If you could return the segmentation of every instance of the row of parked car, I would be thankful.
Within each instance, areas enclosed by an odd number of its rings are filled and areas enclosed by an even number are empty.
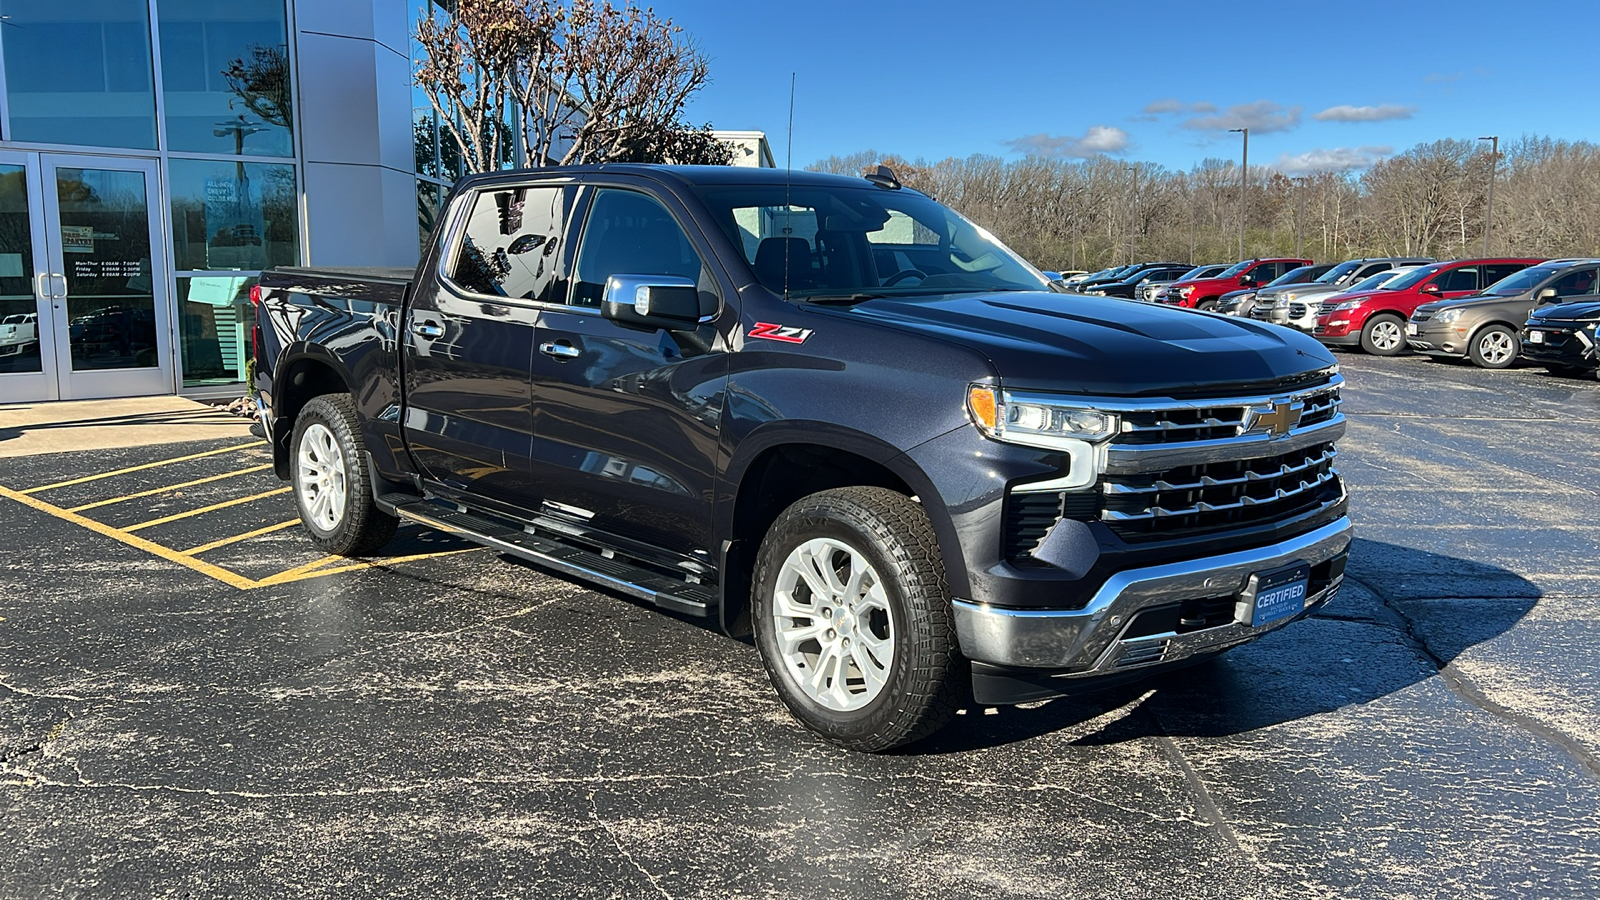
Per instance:
[[[1600,259],[1479,258],[1442,261],[1423,257],[1385,257],[1321,264],[1298,258],[1251,259],[1236,263],[1193,266],[1170,262],[1139,263],[1091,273],[1076,273],[1060,279],[1067,289],[1077,293],[1142,300],[1249,318],[1311,333],[1323,343],[1390,357],[1410,350],[1437,356],[1464,357],[1483,368],[1505,369],[1522,357],[1559,374],[1580,374],[1600,369]]]

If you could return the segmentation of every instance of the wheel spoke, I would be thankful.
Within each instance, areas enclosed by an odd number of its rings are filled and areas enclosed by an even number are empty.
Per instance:
[[[851,659],[862,676],[868,694],[875,693],[886,681],[886,671],[880,668],[877,662],[867,650],[857,645],[849,651]]]
[[[780,589],[775,593],[775,613],[782,618],[810,618],[817,616],[817,610],[814,605],[801,604],[795,600],[791,591]]]
[[[800,645],[808,640],[820,638],[827,628],[827,624],[814,622],[813,624],[780,630],[779,635],[785,653],[794,653]]]

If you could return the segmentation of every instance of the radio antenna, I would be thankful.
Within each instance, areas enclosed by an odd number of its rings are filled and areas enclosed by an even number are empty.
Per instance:
[[[791,225],[792,215],[792,147],[795,91],[796,73],[791,71],[791,93],[789,107],[786,159],[785,225],[783,231],[785,253],[784,268],[784,290],[783,294],[785,302],[789,301],[790,279],[790,258],[792,229]]]

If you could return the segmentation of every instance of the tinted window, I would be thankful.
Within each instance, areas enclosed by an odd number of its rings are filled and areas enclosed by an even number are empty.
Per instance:
[[[1379,262],[1370,264],[1362,268],[1356,277],[1358,279],[1363,279],[1372,275],[1390,270],[1393,264],[1386,262]]]
[[[475,197],[460,245],[448,271],[449,278],[463,288],[474,293],[557,303],[557,264],[569,189],[558,187],[523,188],[483,191]]]
[[[1527,264],[1521,263],[1513,263],[1511,264],[1497,264],[1484,266],[1483,285],[1492,285],[1501,280],[1528,268]]]
[[[1474,267],[1465,267],[1444,272],[1434,282],[1442,292],[1471,291],[1478,289],[1478,269]]]
[[[699,280],[703,267],[700,257],[680,225],[668,210],[652,197],[638,192],[616,189],[600,189],[597,194],[585,224],[575,269],[571,304],[598,308],[605,282],[611,275],[670,275]]]
[[[1326,284],[1342,284],[1360,280],[1362,276],[1351,275],[1361,267],[1360,261],[1346,261],[1333,267],[1317,279],[1317,283]]]
[[[1558,279],[1548,286],[1555,289],[1558,297],[1579,296],[1597,293],[1594,289],[1596,280],[1596,269],[1581,269],[1570,273]]]

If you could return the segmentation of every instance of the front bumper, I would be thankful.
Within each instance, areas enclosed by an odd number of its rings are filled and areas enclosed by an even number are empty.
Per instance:
[[[954,602],[955,627],[963,653],[974,663],[1039,671],[1027,673],[1059,685],[1058,694],[1070,691],[1074,682],[1148,668],[1165,667],[1189,658],[1212,654],[1255,639],[1301,617],[1331,599],[1340,586],[1353,531],[1348,517],[1342,517],[1313,531],[1263,547],[1120,572],[1106,581],[1083,608],[1068,610],[1030,610],[1001,608],[960,600]],[[1249,623],[1254,601],[1252,575],[1303,561],[1313,570],[1303,612],[1253,628]],[[1192,630],[1170,630],[1148,633],[1134,627],[1143,613],[1195,601],[1233,601],[1233,616],[1226,622]]]
[[[1594,333],[1586,324],[1576,327],[1566,324],[1556,326],[1541,322],[1526,326],[1520,334],[1523,357],[1532,362],[1543,365],[1593,369],[1600,365],[1600,347],[1595,346],[1600,336],[1590,337]],[[1540,340],[1536,342],[1529,338],[1532,331],[1541,332]]]
[[[1408,346],[1414,351],[1437,355],[1465,356],[1467,351],[1466,337],[1456,334],[1454,329],[1448,325],[1435,325],[1430,324],[1408,323],[1407,334]],[[1417,329],[1415,334],[1411,333],[1412,326]]]

